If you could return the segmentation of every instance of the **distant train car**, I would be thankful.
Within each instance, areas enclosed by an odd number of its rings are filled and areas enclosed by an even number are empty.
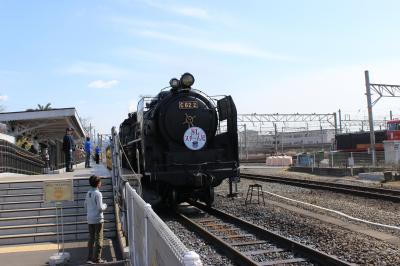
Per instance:
[[[154,97],[144,97],[139,102],[137,112],[130,113],[120,126],[119,135],[126,157],[122,159],[122,165],[127,168],[132,167],[134,171],[142,174],[143,198],[148,202],[155,204],[161,202],[174,205],[189,199],[195,200],[199,199],[210,206],[214,199],[214,187],[218,186],[224,179],[239,177],[239,169],[237,123],[237,115],[236,108],[231,96],[221,97],[217,99],[191,87],[194,82],[194,77],[188,73],[184,73],[180,79],[170,79],[170,90],[163,90]]]
[[[362,152],[367,151],[370,147],[370,132],[357,132],[355,133],[338,134],[335,136],[336,146],[336,150],[340,151],[357,152]],[[387,139],[387,134],[386,129],[382,131],[375,131],[375,149],[379,151],[379,150],[383,150],[383,141]]]

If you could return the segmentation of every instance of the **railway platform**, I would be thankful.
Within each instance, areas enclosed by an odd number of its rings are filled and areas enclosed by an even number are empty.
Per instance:
[[[17,266],[24,265],[29,266],[48,265],[48,261],[51,255],[57,253],[56,221],[54,204],[43,202],[43,181],[72,179],[74,186],[74,202],[63,202],[65,251],[70,253],[71,259],[67,265],[85,265],[87,257],[87,247],[88,231],[86,221],[86,214],[83,205],[86,192],[89,187],[88,178],[94,174],[102,177],[103,183],[101,190],[103,195],[103,199],[109,206],[105,213],[103,259],[107,261],[106,265],[123,265],[120,249],[116,236],[116,227],[112,193],[111,176],[109,170],[102,164],[97,165],[93,163],[93,168],[84,168],[83,164],[76,165],[73,172],[62,172],[57,174],[35,175],[8,174],[3,172],[0,177],[0,257],[1,265]]]

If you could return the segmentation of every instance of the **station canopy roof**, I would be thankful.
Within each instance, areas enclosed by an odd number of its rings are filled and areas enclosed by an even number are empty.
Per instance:
[[[49,139],[62,139],[65,134],[67,128],[74,128],[73,133],[75,138],[83,138],[86,136],[86,132],[83,127],[75,108],[61,108],[57,109],[54,109],[38,111],[30,111],[14,112],[0,113],[0,122],[8,125],[8,134],[12,135],[16,137],[22,135],[31,135],[32,137],[36,137],[40,140]]]

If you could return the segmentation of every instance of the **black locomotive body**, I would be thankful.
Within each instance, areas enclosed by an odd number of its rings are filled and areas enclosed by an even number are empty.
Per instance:
[[[238,144],[237,127],[237,114],[235,104],[229,95],[218,100],[212,99],[200,91],[190,88],[195,79],[189,73],[185,73],[180,80],[172,79],[170,83],[172,88],[168,91],[163,91],[153,98],[145,97],[139,102],[137,112],[130,113],[128,118],[120,126],[120,139],[128,160],[122,158],[123,167],[132,168],[143,175],[141,180],[144,199],[153,204],[161,201],[175,204],[189,199],[200,200],[211,206],[214,199],[214,187],[218,186],[226,178],[232,179],[239,176]]]

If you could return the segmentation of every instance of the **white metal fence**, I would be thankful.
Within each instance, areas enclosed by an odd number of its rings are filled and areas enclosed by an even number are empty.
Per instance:
[[[296,159],[296,166],[316,167],[320,167],[327,168],[325,167],[338,168],[362,167],[367,168],[372,167],[372,155],[367,152],[340,152],[332,151],[330,152],[318,152],[303,154],[298,155]],[[376,151],[376,167],[388,167],[385,163],[385,155],[383,151]]]
[[[128,181],[123,178],[121,174],[120,157],[121,155],[118,137],[113,127],[112,134],[112,144],[111,142],[113,169],[112,169],[114,192],[114,196],[121,209],[122,216],[121,218],[123,231],[128,243],[130,259],[130,265],[139,266],[159,265],[162,266],[178,265],[191,266],[201,266],[202,263],[198,254],[193,251],[189,251],[184,245],[152,209],[150,204],[147,204],[131,186]]]

